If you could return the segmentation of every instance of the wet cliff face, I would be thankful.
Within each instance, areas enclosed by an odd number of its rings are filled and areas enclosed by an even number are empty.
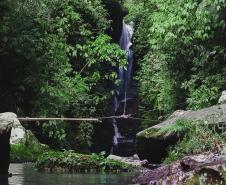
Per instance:
[[[108,31],[108,34],[112,37],[114,42],[119,43],[120,38],[122,29],[122,22],[124,17],[128,14],[128,10],[124,7],[116,0],[102,0],[109,15],[110,20],[112,21],[111,23],[111,27]]]
[[[128,10],[121,5],[118,0],[102,0],[103,4],[105,5],[106,11],[107,11],[109,15],[109,19],[111,20],[111,26],[108,31],[107,29],[107,34],[111,36],[114,42],[119,44],[122,31],[123,22],[123,18],[128,14]],[[94,144],[92,150],[92,152],[97,152],[105,151],[107,155],[111,153],[110,152],[112,147],[112,141],[114,133],[111,119],[107,120],[103,120],[103,124],[96,124],[94,125],[95,129],[94,136],[94,141],[93,139]]]

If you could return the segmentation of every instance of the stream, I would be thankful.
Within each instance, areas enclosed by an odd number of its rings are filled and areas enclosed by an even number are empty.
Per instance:
[[[47,173],[43,173],[36,171],[33,165],[34,164],[10,164],[10,168],[9,170],[13,175],[6,183],[0,182],[0,185],[47,185],[45,184],[52,185],[125,185],[130,184],[132,180],[138,174],[134,173],[130,173],[108,174],[104,174],[106,173],[100,174],[88,174],[90,173],[84,174],[67,174]]]

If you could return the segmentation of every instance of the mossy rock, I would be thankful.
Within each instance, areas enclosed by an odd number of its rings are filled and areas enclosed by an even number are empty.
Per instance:
[[[216,126],[222,127],[222,123],[226,123],[226,104],[222,104],[224,105],[219,105],[195,111],[184,111],[179,114],[175,113],[166,120],[154,126],[140,132],[136,136],[136,150],[138,154],[141,159],[147,159],[151,163],[157,164],[161,163],[166,156],[170,147],[175,145],[179,140],[183,138],[187,130],[185,125],[195,120],[204,120],[204,123],[211,125]]]
[[[106,158],[102,155],[94,154],[88,155],[76,153],[70,151],[60,152],[55,152],[51,151],[45,153],[41,156],[40,157],[36,164],[37,169],[40,171],[55,172],[77,173],[84,172],[126,172],[131,171],[136,168],[135,166],[116,160],[108,159]]]
[[[180,138],[178,133],[172,132],[172,133],[167,131],[167,132],[160,130],[162,129],[154,128],[150,128],[137,134],[136,141],[136,149],[138,154],[141,159],[146,159],[150,162],[156,164],[157,164],[161,163],[163,158],[167,155],[167,153],[169,146],[175,145],[179,139]]]
[[[1,113],[0,116],[0,165],[1,163],[0,172],[0,176],[3,175],[8,175],[8,172],[10,160],[10,141],[11,129],[14,123],[15,124],[20,124],[18,118],[17,120],[17,115],[13,113],[8,112],[6,113]]]

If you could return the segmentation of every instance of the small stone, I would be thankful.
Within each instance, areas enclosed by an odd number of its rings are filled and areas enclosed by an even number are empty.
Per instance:
[[[219,105],[220,104],[226,103],[226,90],[224,90],[221,95],[221,96],[218,101]]]
[[[139,156],[136,154],[133,155],[133,160],[140,160]]]

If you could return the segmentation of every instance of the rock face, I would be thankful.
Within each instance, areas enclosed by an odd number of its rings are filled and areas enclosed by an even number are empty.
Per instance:
[[[114,42],[119,43],[120,38],[122,29],[122,22],[124,17],[128,14],[128,10],[121,5],[117,0],[103,0],[103,4],[104,4],[106,8],[108,13],[109,13],[110,19],[112,20],[111,25],[112,30],[107,31],[109,32],[109,33],[112,37]]]
[[[19,124],[16,114],[12,113],[1,113],[0,116],[0,176],[8,175],[8,171],[10,160],[10,139],[11,131],[13,124]]]
[[[136,149],[138,154],[141,159],[147,159],[151,163],[157,164],[161,163],[164,157],[166,157],[169,146],[176,144],[178,140],[184,136],[184,130],[179,132],[158,132],[162,129],[174,124],[179,120],[208,120],[208,124],[212,123],[221,125],[222,123],[226,123],[226,104],[221,104],[223,105],[218,105],[196,111],[177,111],[165,121],[138,133],[136,137]]]
[[[134,182],[137,185],[141,184],[144,185],[153,185],[151,184],[160,185],[164,184],[171,185],[184,185],[207,184],[211,185],[220,184],[226,184],[226,177],[225,179],[226,171],[226,156],[218,154],[206,153],[207,154],[202,154],[195,156],[188,156],[184,157],[181,161],[177,161],[170,165],[163,166],[156,169],[143,172]]]
[[[23,139],[25,138],[25,131],[24,127],[23,127],[20,125],[16,125],[15,127],[15,124],[11,131],[10,143],[13,144],[15,144],[19,142]]]

